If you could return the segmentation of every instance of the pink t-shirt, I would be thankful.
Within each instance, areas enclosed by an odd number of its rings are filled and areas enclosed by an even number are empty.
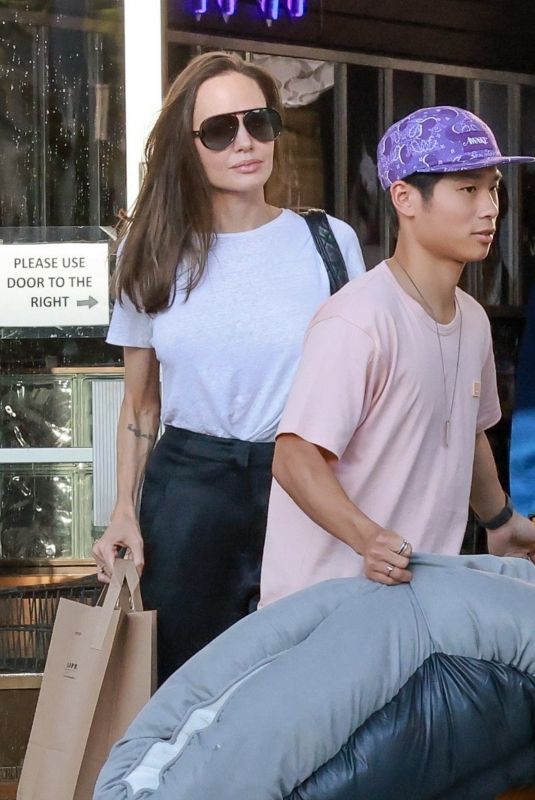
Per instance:
[[[439,326],[447,380],[447,412],[441,356],[434,322],[420,305],[402,290],[384,261],[367,274],[352,281],[321,307],[308,328],[302,359],[277,433],[295,434],[334,453],[338,459],[333,468],[348,497],[373,520],[407,538],[415,551],[456,554],[460,552],[467,519],[476,433],[489,428],[501,418],[489,321],[482,307],[462,290],[456,289],[457,309],[453,322]],[[360,574],[363,560],[351,548],[314,523],[273,480],[262,571],[261,606],[322,580]],[[459,335],[461,340],[457,378],[447,447],[444,426],[451,403],[458,356]]]

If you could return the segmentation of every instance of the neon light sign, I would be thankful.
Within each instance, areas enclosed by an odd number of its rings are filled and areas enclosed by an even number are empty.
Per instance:
[[[306,12],[306,0],[257,0],[261,16],[269,25],[274,21],[278,20],[285,10],[290,18],[299,18],[304,16]],[[210,4],[215,5],[219,10],[225,22],[236,13],[237,7],[239,0],[212,0],[212,4],[209,0],[193,0],[193,12],[199,21],[207,11]]]
[[[265,19],[278,20],[281,10],[281,6],[285,6],[287,12],[290,17],[297,18],[304,16],[306,8],[305,0],[257,0],[263,15]]]

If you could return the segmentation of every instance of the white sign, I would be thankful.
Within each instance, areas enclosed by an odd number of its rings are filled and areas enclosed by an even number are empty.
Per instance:
[[[0,245],[0,327],[54,327],[107,325],[109,321],[109,288],[108,245],[104,243],[75,243],[16,244]]]

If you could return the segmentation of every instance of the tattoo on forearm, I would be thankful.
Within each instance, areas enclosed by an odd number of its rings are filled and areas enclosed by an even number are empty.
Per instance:
[[[155,438],[153,434],[147,433],[143,433],[140,429],[136,428],[131,423],[127,425],[128,430],[129,430],[133,432],[137,439],[138,438],[144,438],[152,441]]]

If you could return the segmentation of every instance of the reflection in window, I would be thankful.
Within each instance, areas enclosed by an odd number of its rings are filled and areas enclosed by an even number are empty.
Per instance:
[[[45,474],[43,469],[34,470],[30,467],[23,466],[17,472],[0,467],[0,553],[3,558],[13,559],[26,558],[46,559],[72,556],[73,477],[73,470],[67,471],[57,468],[56,475]]]
[[[72,388],[69,380],[44,376],[36,376],[16,377],[0,376],[0,448],[29,447],[72,447]]]
[[[55,2],[24,4],[9,1],[2,5],[4,18],[0,31],[0,227],[43,225],[88,225],[113,224],[118,210],[124,205],[125,153],[122,29],[122,4],[116,0],[72,0],[68,3]],[[19,21],[17,12],[25,4],[24,22]]]

